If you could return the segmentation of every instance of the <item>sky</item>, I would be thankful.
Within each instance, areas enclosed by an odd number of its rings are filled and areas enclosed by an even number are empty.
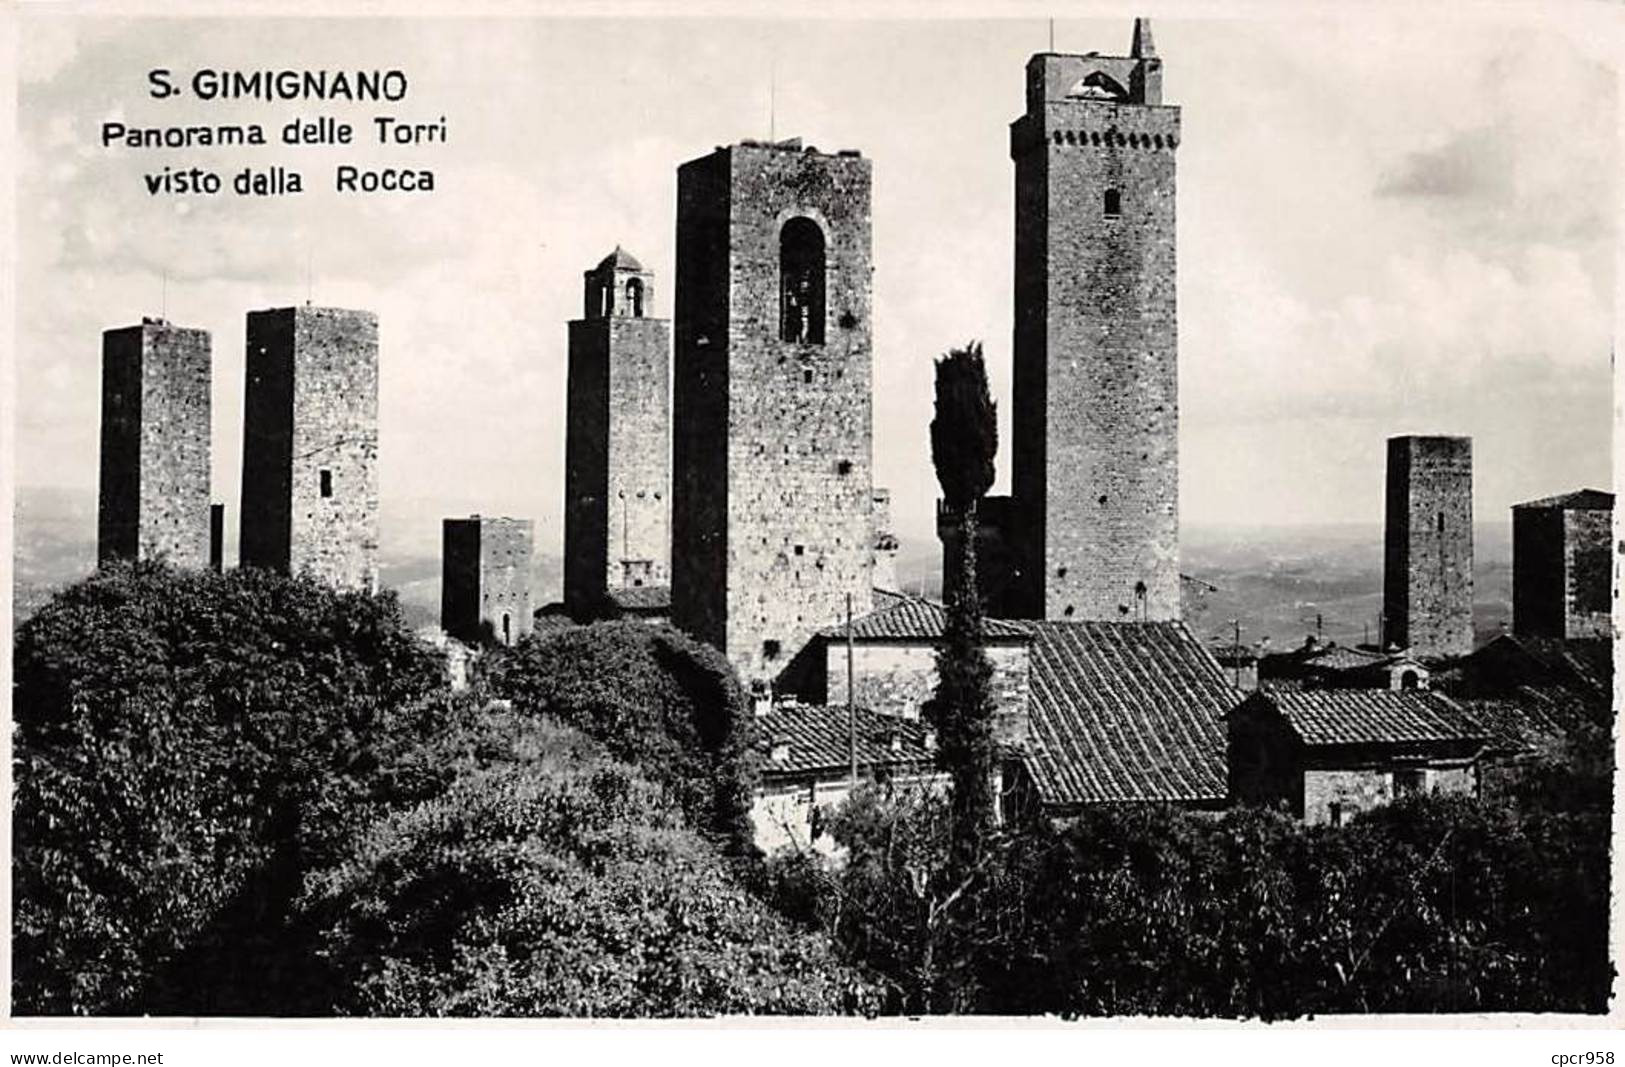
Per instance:
[[[427,516],[478,511],[535,517],[539,551],[558,552],[562,541],[566,324],[581,314],[581,273],[620,243],[657,273],[655,315],[671,314],[676,166],[736,139],[798,136],[826,151],[857,147],[874,162],[875,481],[893,489],[895,523],[906,537],[931,538],[936,487],[928,449],[932,359],[951,346],[983,339],[1005,440],[1009,441],[1013,187],[1007,124],[1021,112],[1024,62],[1048,46],[1045,20],[455,19],[127,19],[25,15],[18,99],[16,484],[95,492],[101,331],[157,314],[213,333],[213,493],[234,521],[241,473],[244,313],[303,301],[375,310],[380,318],[381,489],[386,501],[420,503]],[[1178,167],[1181,513],[1187,527],[1380,522],[1385,437],[1412,432],[1473,435],[1477,519],[1494,522],[1514,502],[1584,486],[1611,487],[1618,111],[1611,41],[1583,26],[1489,14],[1422,17],[1396,7],[1299,17],[1156,20],[1166,101],[1183,107]],[[403,69],[411,87],[401,103],[223,102],[147,97],[147,70],[167,66],[181,83],[197,68]],[[344,148],[104,149],[99,127],[260,121],[272,137],[284,121],[320,114],[352,121],[364,143]],[[302,171],[307,192],[284,198],[150,196],[141,176],[169,165],[236,170],[279,163]],[[340,162],[432,168],[435,192],[355,195],[332,190]],[[1119,17],[1055,20],[1055,50],[1127,54],[1132,10]],[[447,144],[385,149],[370,144],[373,115],[447,123]]]

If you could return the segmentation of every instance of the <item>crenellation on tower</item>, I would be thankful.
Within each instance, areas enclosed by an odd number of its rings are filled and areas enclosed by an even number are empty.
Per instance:
[[[823,153],[790,141],[730,145],[680,167],[678,180],[673,521],[673,622],[724,651],[747,681],[773,681],[818,630],[843,618],[850,594],[854,614],[870,610],[875,559],[872,484],[872,399],[870,162],[855,152]]]
[[[664,585],[670,581],[670,325],[654,316],[654,275],[619,246],[584,276],[584,318],[569,323],[566,460],[565,606],[580,619],[600,614],[607,590]]]
[[[211,344],[207,330],[177,327],[163,319],[146,317],[140,325],[108,330],[103,333],[102,394],[98,504],[98,561],[164,559],[179,567],[202,568],[210,563]]]
[[[1396,646],[1424,659],[1466,655],[1473,650],[1473,561],[1472,444],[1471,437],[1403,435],[1390,438],[1387,445],[1383,641],[1385,647]]]
[[[240,564],[311,576],[338,589],[377,590],[378,513],[378,327],[373,312],[303,305],[248,313],[244,456],[240,533]]]

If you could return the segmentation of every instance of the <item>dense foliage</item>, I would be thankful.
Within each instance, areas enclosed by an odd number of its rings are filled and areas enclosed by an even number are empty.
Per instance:
[[[266,1011],[284,1004],[301,982],[282,923],[304,872],[331,861],[389,788],[380,772],[396,752],[436,729],[436,706],[425,697],[439,685],[441,665],[402,627],[393,597],[333,593],[314,584],[247,569],[226,575],[176,572],[160,565],[110,568],[62,592],[19,629],[15,643],[14,1008],[21,1013]]]
[[[941,1009],[945,987],[970,995],[957,1008],[1005,1014],[1257,1016],[1265,1019],[1342,1012],[1605,1011],[1612,977],[1608,954],[1608,813],[1518,808],[1447,797],[1422,798],[1372,812],[1341,828],[1305,827],[1278,813],[1246,808],[1212,816],[1153,806],[1094,807],[1061,830],[1032,826],[999,841],[976,906],[949,913],[951,954],[923,955],[927,902],[920,892],[943,862],[942,802],[874,794],[851,805],[833,828],[852,856],[845,868],[831,869],[806,856],[776,862],[777,888],[787,910],[831,933],[850,956],[878,970],[891,993],[888,1010]]]
[[[307,909],[324,920],[320,951],[332,966],[340,1013],[399,1015],[691,1016],[720,1014],[823,1013],[862,1008],[870,999],[863,982],[836,959],[826,939],[793,927],[743,890],[714,849],[690,829],[664,789],[572,729],[514,714],[486,724],[476,761],[437,799],[384,819],[363,838],[354,857],[312,883]]]
[[[510,700],[516,711],[535,717],[546,715],[575,727],[603,744],[613,757],[638,766],[672,792],[695,825],[732,853],[749,853],[753,848],[749,814],[755,777],[754,722],[748,695],[724,656],[670,628],[620,620],[532,635],[512,648],[495,652],[481,669],[482,685],[494,696]]]

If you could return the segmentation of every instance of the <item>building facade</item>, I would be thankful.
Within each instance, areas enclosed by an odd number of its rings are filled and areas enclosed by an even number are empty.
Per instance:
[[[1571,639],[1613,636],[1612,606],[1613,598],[1612,522],[1614,494],[1588,489],[1513,506],[1513,631],[1521,636]]]
[[[672,620],[678,627],[724,651],[747,683],[768,683],[780,675],[816,632],[851,612],[864,615],[871,607],[873,566],[870,162],[856,152],[822,153],[793,141],[726,146],[679,168],[673,413]]]
[[[1129,57],[1039,53],[1026,66],[1026,112],[1011,125],[1010,145],[1015,167],[1015,250],[1012,486],[1023,558],[1020,614],[1027,617],[1097,621],[1167,621],[1181,618],[1178,549],[1178,435],[1175,156],[1180,140],[1180,108],[1162,102],[1162,70],[1147,20],[1136,20]]]
[[[202,568],[210,563],[211,349],[208,331],[173,326],[163,319],[144,318],[142,324],[103,332],[99,490],[98,497],[98,564],[119,560],[165,559],[179,567]]]
[[[240,564],[308,575],[339,590],[377,590],[378,517],[378,323],[372,312],[303,305],[248,313],[244,452],[240,525]]]
[[[585,276],[583,318],[569,323],[566,460],[565,605],[576,618],[598,617],[609,591],[669,584],[670,514],[669,322],[654,317],[654,275],[619,246]]]
[[[1401,648],[1424,660],[1470,654],[1473,648],[1473,562],[1472,441],[1467,437],[1406,435],[1388,439],[1385,526],[1383,648]]]
[[[477,515],[443,520],[443,564],[441,626],[449,635],[469,644],[496,642],[509,646],[532,631],[532,585],[533,525],[532,520]]]

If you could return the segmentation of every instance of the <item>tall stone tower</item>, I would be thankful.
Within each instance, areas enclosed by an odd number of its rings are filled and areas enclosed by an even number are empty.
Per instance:
[[[566,456],[565,599],[568,610],[579,619],[599,613],[606,590],[669,583],[670,431],[669,408],[669,323],[654,317],[654,276],[619,246],[585,276],[584,317],[569,323]]]
[[[1020,614],[1054,619],[1155,621],[1180,618],[1178,547],[1178,424],[1175,217],[1175,154],[1180,138],[1180,109],[1162,102],[1162,74],[1147,20],[1138,19],[1129,57],[1043,53],[1031,57],[1026,70],[1026,112],[1010,126],[1016,175],[1012,485],[1022,554]]]
[[[1614,494],[1592,489],[1581,490],[1512,506],[1513,552],[1513,631],[1520,635],[1564,639],[1613,636],[1612,525]]]
[[[180,567],[204,568],[210,561],[211,347],[208,331],[173,326],[162,319],[144,318],[141,325],[104,331],[98,526],[98,563],[163,557]]]
[[[849,593],[855,614],[867,613],[872,604],[872,407],[870,163],[855,152],[822,153],[793,141],[731,145],[683,165],[678,172],[672,614],[674,623],[723,650],[748,682],[776,680],[817,630],[843,618]]]
[[[336,588],[375,591],[377,583],[378,514],[377,429],[378,363],[377,317],[372,312],[305,306],[250,312],[247,317],[245,429],[240,536],[240,565],[266,567],[294,574],[307,573]]]
[[[510,646],[532,630],[532,592],[533,523],[529,520],[475,515],[467,518],[443,519],[442,628],[452,636],[471,644],[490,640]]]
[[[1408,648],[1414,656],[1426,658],[1465,655],[1472,651],[1473,559],[1472,454],[1470,437],[1399,436],[1388,439],[1386,507],[1383,644]]]

